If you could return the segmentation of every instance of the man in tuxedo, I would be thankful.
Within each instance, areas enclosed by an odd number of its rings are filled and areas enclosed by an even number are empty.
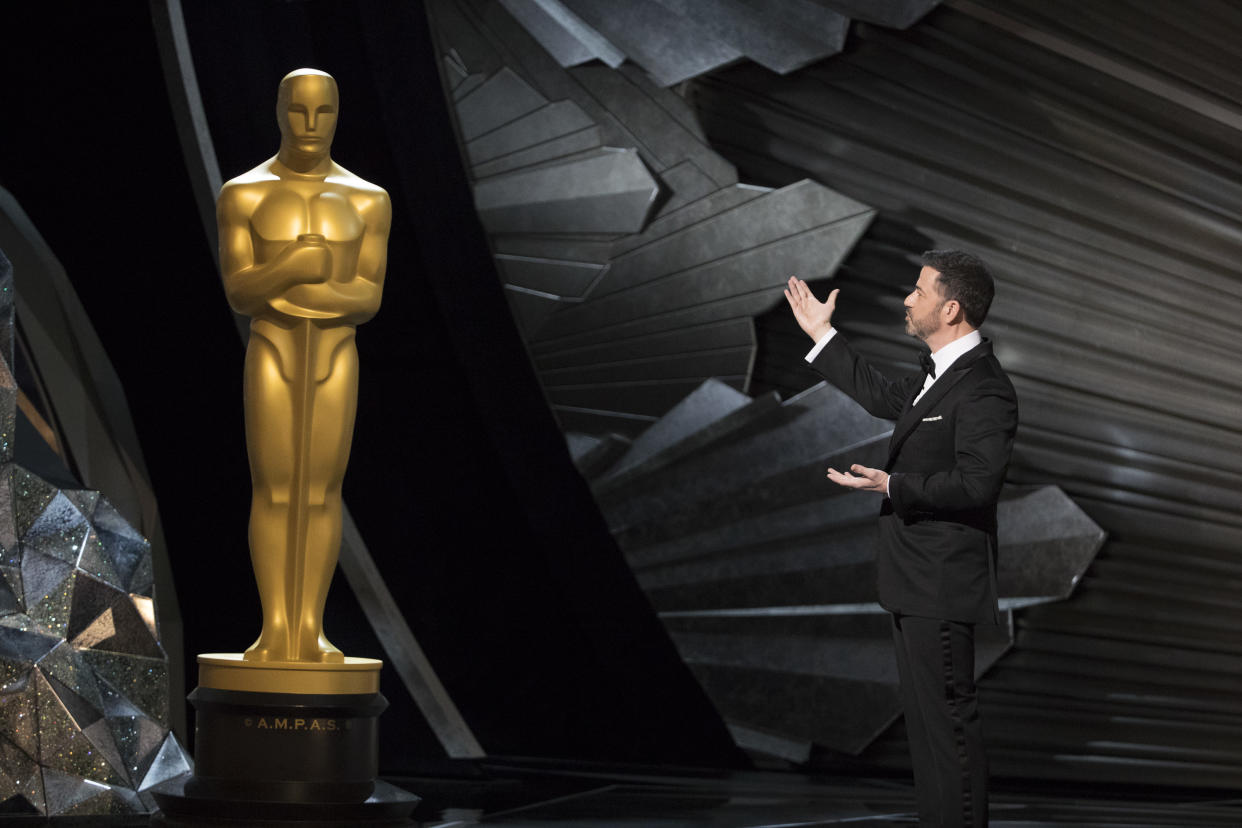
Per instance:
[[[1018,421],[1017,400],[1011,383],[979,331],[994,295],[993,279],[981,260],[962,251],[927,251],[914,289],[904,300],[907,333],[925,342],[932,354],[923,356],[924,374],[895,381],[879,372],[830,325],[839,291],[834,289],[824,303],[817,301],[804,281],[791,277],[785,293],[801,328],[816,342],[806,359],[818,372],[875,416],[896,421],[882,470],[855,464],[846,472],[828,469],[827,478],[838,485],[883,494],[877,548],[877,578],[880,604],[890,611],[921,826],[982,826],[987,824],[987,771],[974,679],[974,625],[999,622],[996,585],[997,505]]]

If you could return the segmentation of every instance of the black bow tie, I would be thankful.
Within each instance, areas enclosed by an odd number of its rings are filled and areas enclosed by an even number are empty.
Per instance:
[[[929,353],[920,353],[919,358],[920,365],[926,374],[933,378],[936,376],[936,370],[934,361]]]

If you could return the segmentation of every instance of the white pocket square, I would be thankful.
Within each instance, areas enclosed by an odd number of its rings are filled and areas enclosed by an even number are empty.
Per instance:
[[[922,422],[939,421],[943,419],[943,415],[937,415],[935,416],[923,418]]]

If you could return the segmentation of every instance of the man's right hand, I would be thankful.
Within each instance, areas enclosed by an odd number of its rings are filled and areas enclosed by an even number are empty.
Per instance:
[[[833,289],[824,303],[817,301],[805,281],[791,276],[784,292],[786,298],[800,327],[813,341],[817,342],[831,330],[831,321],[839,289]]]

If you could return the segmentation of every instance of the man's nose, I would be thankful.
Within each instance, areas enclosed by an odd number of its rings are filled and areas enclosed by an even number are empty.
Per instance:
[[[319,115],[318,111],[308,111],[306,114],[306,120],[307,130],[311,132],[315,131],[317,127],[317,123]]]

